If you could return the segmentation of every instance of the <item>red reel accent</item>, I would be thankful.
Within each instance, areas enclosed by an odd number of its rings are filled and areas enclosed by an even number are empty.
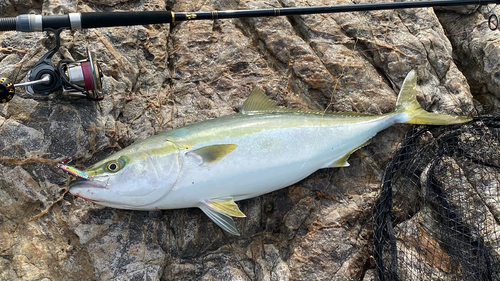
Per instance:
[[[85,84],[85,90],[89,91],[94,90],[95,90],[92,68],[91,62],[82,62],[81,65],[81,67]]]

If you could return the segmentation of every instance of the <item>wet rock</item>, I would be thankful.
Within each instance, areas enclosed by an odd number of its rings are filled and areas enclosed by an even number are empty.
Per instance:
[[[4,206],[0,211],[0,279],[149,280],[286,280],[290,279],[373,280],[375,273],[371,259],[372,239],[370,218],[386,163],[390,160],[408,126],[394,127],[376,136],[370,145],[350,156],[350,167],[323,170],[288,188],[238,203],[247,218],[235,220],[242,235],[238,237],[224,233],[197,209],[171,210],[152,212],[127,211],[100,207],[65,194],[69,177],[54,166],[69,155],[74,158],[72,165],[83,168],[136,141],[166,130],[199,121],[236,113],[253,87],[258,86],[280,105],[294,108],[333,111],[353,111],[377,114],[391,112],[404,77],[413,68],[419,75],[419,100],[426,109],[442,113],[475,114],[471,91],[481,93],[481,102],[497,103],[495,49],[499,34],[476,28],[485,19],[485,10],[481,9],[466,16],[448,11],[439,11],[439,21],[432,9],[405,9],[407,10],[280,17],[177,22],[170,25],[130,26],[63,32],[60,51],[53,58],[54,64],[61,59],[80,60],[86,55],[86,44],[96,56],[102,68],[105,98],[102,102],[69,99],[60,94],[30,95],[20,88],[11,103],[0,104],[0,199]],[[0,16],[11,16],[32,11],[46,15],[73,12],[136,10],[203,11],[341,4],[352,4],[352,1],[205,1],[93,1],[56,0],[39,2],[8,1],[0,3]],[[44,33],[3,32],[0,36],[0,75],[9,77],[16,83],[21,82],[38,60],[55,42]]]

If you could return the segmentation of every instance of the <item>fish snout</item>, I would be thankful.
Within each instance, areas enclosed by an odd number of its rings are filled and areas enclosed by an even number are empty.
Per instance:
[[[75,196],[91,202],[97,202],[101,201],[98,198],[100,191],[106,188],[107,184],[107,180],[101,181],[103,180],[88,179],[78,178],[71,181],[69,185],[69,192]]]

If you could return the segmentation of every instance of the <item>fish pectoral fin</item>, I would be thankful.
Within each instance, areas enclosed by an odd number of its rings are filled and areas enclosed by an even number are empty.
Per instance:
[[[351,155],[356,151],[363,147],[368,145],[371,141],[371,139],[361,145],[355,148],[347,153],[343,156],[333,162],[325,167],[325,168],[342,167],[346,167],[350,165],[347,161],[350,156]]]
[[[240,210],[232,198],[228,198],[224,199],[203,200],[199,207],[214,223],[215,223],[224,230],[230,233],[238,236],[240,235],[234,223],[232,216],[237,217],[246,217]]]
[[[200,157],[202,161],[201,165],[204,166],[215,164],[217,162],[233,151],[238,146],[235,144],[215,144],[217,145],[212,145],[199,148],[189,152],[186,154],[194,154]]]

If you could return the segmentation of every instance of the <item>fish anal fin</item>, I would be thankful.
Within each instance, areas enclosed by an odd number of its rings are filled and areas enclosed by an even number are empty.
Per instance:
[[[326,168],[331,167],[331,168],[336,167],[346,167],[350,165],[347,161],[350,156],[351,155],[356,151],[363,147],[368,145],[371,141],[371,139],[361,145],[355,148],[347,153],[343,156],[337,159],[329,165],[326,166]]]
[[[231,234],[239,236],[240,235],[231,216],[218,212],[215,210],[206,205],[202,204],[199,207],[211,220],[225,231],[226,231]]]
[[[215,145],[211,145],[202,147],[189,152],[187,154],[194,154],[200,157],[202,161],[201,165],[206,166],[214,164],[219,161],[234,150],[238,146],[235,144],[217,144]]]

